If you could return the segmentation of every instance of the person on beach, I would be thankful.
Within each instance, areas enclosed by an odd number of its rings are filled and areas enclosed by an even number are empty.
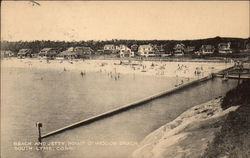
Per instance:
[[[81,70],[80,76],[81,74],[82,77],[83,79],[84,74]]]

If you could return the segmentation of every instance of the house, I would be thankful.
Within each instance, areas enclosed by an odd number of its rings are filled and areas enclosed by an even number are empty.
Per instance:
[[[131,51],[132,50],[125,45],[120,45],[115,48],[118,50],[120,51],[118,52],[129,50]]]
[[[222,54],[225,54],[232,53],[232,49],[230,47],[231,43],[229,42],[227,43],[219,43],[218,46],[218,52]]]
[[[17,54],[18,59],[19,58],[32,57],[32,53],[33,54],[31,49],[20,49],[18,53]]]
[[[59,54],[58,53],[58,57],[63,57],[65,59],[71,59],[80,58],[84,58],[93,54],[93,50],[89,47],[71,47],[69,48],[65,51],[64,51]]]
[[[13,57],[15,55],[14,52],[13,52],[9,50],[1,50],[1,58],[8,57]]]
[[[184,55],[185,45],[181,43],[180,44],[176,44],[173,49],[174,49],[174,55],[176,56],[180,56]]]
[[[117,48],[115,45],[111,44],[108,44],[104,45],[103,51],[104,49],[104,54],[111,54],[116,52]]]
[[[152,45],[150,44],[146,45],[140,45],[138,48],[138,53],[141,57],[142,56],[146,57],[155,56],[154,49]]]
[[[77,58],[77,54],[78,53],[74,52],[74,48],[72,47],[68,48],[67,50],[60,52],[57,56],[58,59],[62,59],[60,58],[65,59],[73,59]]]
[[[242,53],[250,53],[250,42],[249,44],[247,40],[244,44],[243,50],[242,48],[240,51]]]
[[[200,49],[197,53],[198,55],[203,54],[204,55],[209,54],[213,54],[215,50],[215,47],[211,45],[202,45]]]
[[[94,52],[92,48],[88,47],[76,47],[75,46],[74,51],[77,55],[79,58],[84,58],[89,56],[93,54],[93,52]]]
[[[48,58],[52,59],[56,57],[58,55],[58,51],[56,49],[52,48],[43,48],[38,54],[39,57],[42,58]]]
[[[121,58],[128,57],[134,57],[134,53],[135,52],[131,51],[132,50],[125,45],[118,45],[120,46],[116,48],[119,50],[119,54]]]
[[[134,57],[134,52],[130,51],[123,51],[125,52],[120,52],[120,58],[130,57]]]
[[[190,54],[194,53],[195,49],[195,47],[193,46],[187,46],[184,51],[185,54]]]
[[[136,55],[138,51],[138,45],[137,44],[133,44],[132,46],[131,44],[131,48],[130,46],[132,53],[133,51]]]
[[[165,51],[165,50],[162,45],[159,46],[155,45],[153,46],[153,50],[155,54],[155,56],[167,56],[166,52]]]

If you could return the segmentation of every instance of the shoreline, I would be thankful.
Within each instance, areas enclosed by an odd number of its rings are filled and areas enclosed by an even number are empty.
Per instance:
[[[179,57],[171,58],[166,58],[154,57],[139,59],[141,58],[121,58],[103,57],[99,57],[95,58],[95,57],[92,59],[87,59],[90,60],[125,60],[140,61],[144,61],[161,62],[195,62],[214,63],[228,63],[233,62],[233,60],[234,58],[219,57],[215,57],[208,59],[210,58],[204,59],[206,58],[187,58],[183,57],[177,58]]]
[[[28,68],[45,69],[66,70],[86,72],[101,72],[117,74],[134,74],[155,76],[170,77],[182,77],[192,79],[198,79],[210,75],[211,73],[215,73],[222,70],[227,68],[233,66],[233,63],[216,63],[208,62],[210,63],[204,62],[180,62],[170,61],[172,62],[164,61],[133,61],[132,63],[124,62],[123,60],[123,64],[119,64],[121,60],[71,60],[73,61],[67,60],[52,60],[48,62],[46,60],[32,59],[22,59],[13,58],[1,60],[1,67],[4,68],[14,67],[15,68]],[[196,75],[195,71],[200,71]]]

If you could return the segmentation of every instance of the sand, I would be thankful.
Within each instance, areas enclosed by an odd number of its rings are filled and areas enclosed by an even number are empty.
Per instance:
[[[50,60],[49,62],[45,60],[35,59],[29,59],[31,58],[23,59],[11,58],[2,60],[1,61],[1,67],[3,68],[8,67],[27,68],[27,71],[29,68],[42,69],[55,69],[61,71],[70,71],[89,72],[103,72],[117,74],[121,73],[124,74],[132,74],[151,75],[155,76],[178,77],[183,77],[193,79],[197,79],[219,71],[226,68],[233,66],[233,63],[214,63],[208,62],[210,63],[202,62],[201,63],[195,62],[166,62],[138,61],[134,61],[129,65],[127,61],[120,65],[120,60],[71,60],[73,61],[65,60]]]

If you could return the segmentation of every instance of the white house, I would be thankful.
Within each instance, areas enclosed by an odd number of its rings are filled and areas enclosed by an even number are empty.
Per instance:
[[[218,52],[224,54],[232,53],[232,49],[230,47],[231,43],[229,42],[227,43],[219,43],[218,46]]]
[[[117,47],[113,44],[108,44],[104,45],[104,48],[103,49],[105,54],[109,54],[114,53],[117,49]]]
[[[155,56],[154,49],[152,45],[150,44],[146,45],[140,45],[138,49],[138,54],[141,56],[149,57],[150,56]]]
[[[125,45],[119,45],[117,49],[119,50],[119,53],[121,58],[126,57],[134,57],[134,52],[130,50],[132,49],[129,48]]]
[[[173,47],[174,51],[174,55],[176,56],[180,56],[184,55],[185,45],[181,43],[180,44],[176,44],[174,48]]]
[[[200,49],[199,53],[204,55],[209,54],[213,54],[215,50],[214,46],[210,45],[202,45]]]

